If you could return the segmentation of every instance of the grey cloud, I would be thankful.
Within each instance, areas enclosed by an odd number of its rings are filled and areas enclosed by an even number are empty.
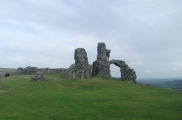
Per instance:
[[[73,55],[75,47],[85,47],[88,55],[90,65],[96,58],[97,53],[96,48],[98,42],[102,41],[106,43],[108,49],[111,49],[111,59],[120,59],[124,60],[129,64],[136,69],[139,78],[142,77],[182,77],[179,73],[181,69],[181,58],[182,50],[181,46],[182,30],[182,0],[142,0],[138,1],[134,0],[112,0],[114,1],[106,0],[76,0],[78,1],[70,0],[69,1],[63,0],[18,0],[14,1],[0,1],[0,32],[3,33],[0,38],[1,42],[1,51],[0,55],[6,60],[1,60],[3,67],[10,66],[7,63],[11,62],[11,59],[15,61],[12,66],[25,66],[22,61],[23,60],[29,61],[25,64],[30,64],[42,67],[45,66],[50,66],[54,67],[64,65],[64,67],[68,66],[74,62]],[[112,70],[112,74],[115,76],[119,76],[118,70],[113,65]],[[39,61],[30,62],[39,57]],[[64,60],[68,61],[64,64]],[[42,60],[44,63],[40,64]]]

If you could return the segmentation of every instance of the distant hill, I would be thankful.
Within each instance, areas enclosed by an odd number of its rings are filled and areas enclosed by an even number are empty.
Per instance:
[[[149,79],[143,80],[145,79],[141,80],[138,80],[138,82],[151,86],[156,87],[170,89],[177,90],[178,91],[182,91],[182,79],[165,79],[167,80],[163,79],[157,79],[159,80],[155,79],[156,80]]]

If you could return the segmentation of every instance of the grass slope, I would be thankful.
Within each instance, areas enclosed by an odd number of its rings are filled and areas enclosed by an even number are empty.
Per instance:
[[[15,75],[8,78],[0,79],[0,120],[107,120],[173,120],[182,120],[182,93],[170,90],[159,89],[155,88],[132,84],[133,83],[127,82],[115,81],[98,78],[94,78],[87,80],[69,80],[61,78],[58,76],[51,76],[56,79],[50,81],[34,82],[30,82],[30,76],[26,75],[18,76]]]

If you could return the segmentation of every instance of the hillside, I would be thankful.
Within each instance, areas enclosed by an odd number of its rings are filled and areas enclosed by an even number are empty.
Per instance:
[[[113,120],[178,120],[182,120],[182,93],[170,90],[160,89],[137,84],[134,84],[127,81],[118,81],[110,80],[99,78],[94,78],[87,80],[70,80],[61,78],[55,75],[52,75],[53,80],[49,81],[34,82],[30,82],[30,75],[14,75],[7,78],[0,79],[0,120],[72,120]]]

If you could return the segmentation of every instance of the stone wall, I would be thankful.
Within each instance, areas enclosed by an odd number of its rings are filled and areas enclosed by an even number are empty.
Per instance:
[[[20,68],[17,69],[17,73],[20,74],[33,74],[37,73],[38,69],[37,67],[33,67],[29,66],[25,68],[18,67]]]
[[[7,72],[3,74],[0,74],[0,78],[3,78],[8,77],[12,74],[8,72]]]
[[[135,72],[133,68],[132,70],[125,62],[126,61],[118,60],[112,60],[111,59],[110,64],[114,64],[120,68],[121,78],[121,80],[130,80],[135,83],[136,83],[136,77],[137,77]]]
[[[17,74],[27,74],[32,75],[37,73],[40,72],[44,74],[59,74],[63,77],[67,77],[66,78],[68,77],[67,73],[68,69],[62,68],[57,68],[53,69],[47,68],[38,68],[29,66],[25,68],[18,68],[17,70]]]

